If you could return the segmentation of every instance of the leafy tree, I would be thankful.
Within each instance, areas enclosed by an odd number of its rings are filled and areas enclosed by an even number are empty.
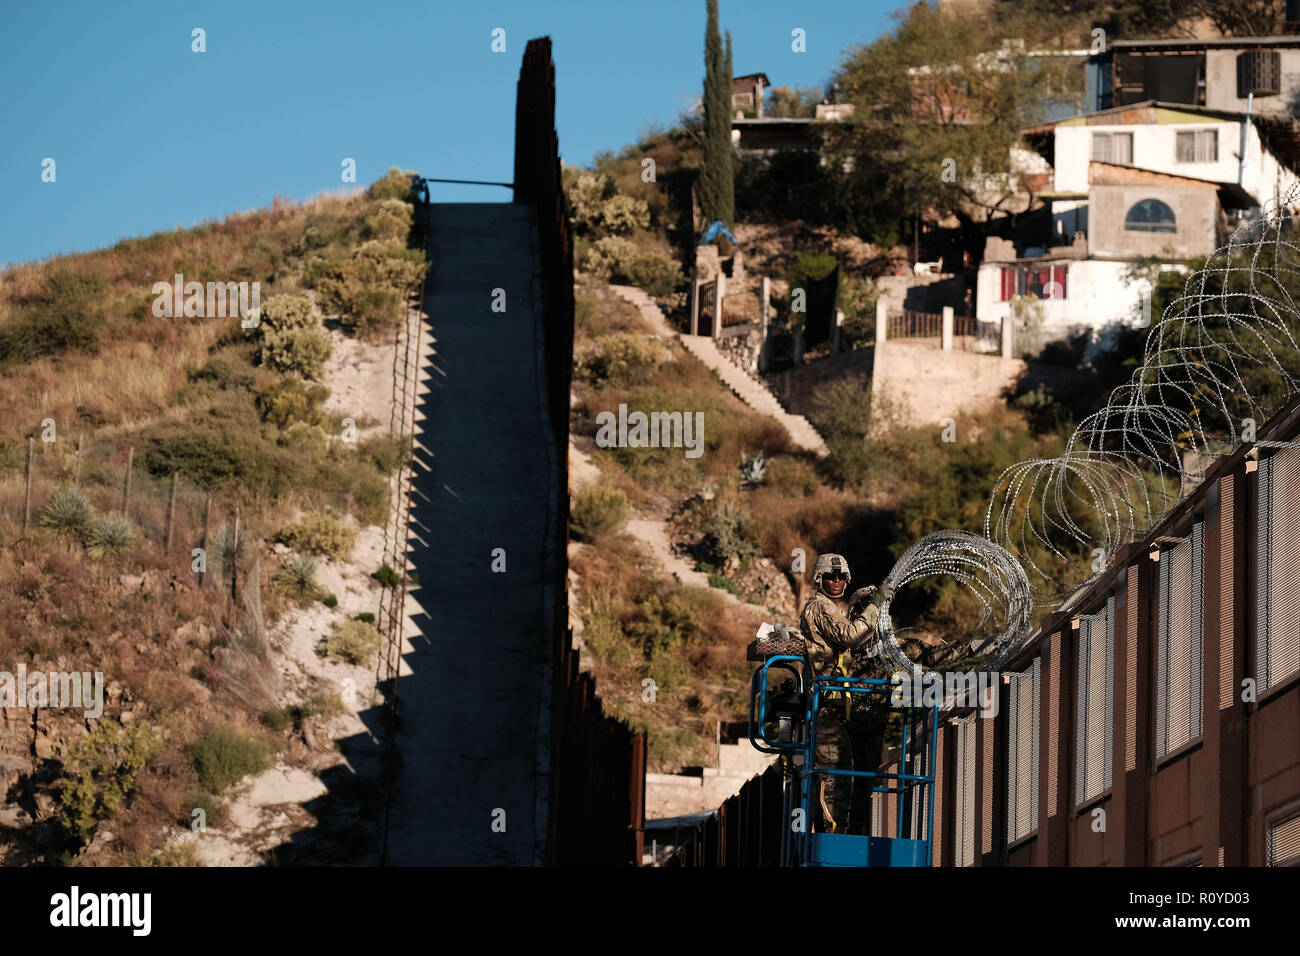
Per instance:
[[[959,11],[936,10],[919,3],[898,16],[897,26],[879,39],[850,53],[836,76],[843,93],[857,108],[851,120],[827,125],[827,152],[839,168],[849,167],[844,188],[863,205],[902,219],[925,209],[940,217],[954,215],[967,227],[1007,208],[1021,186],[1012,163],[1012,148],[1019,144],[1019,129],[1035,121],[1047,81],[1056,89],[1069,86],[1069,69],[1053,60],[1026,55],[1042,28],[1015,20],[1000,21]]]
[[[768,92],[764,110],[764,116],[776,118],[812,118],[815,114],[815,107],[822,97],[822,90],[815,86],[798,86],[793,88],[781,86],[771,88]]]
[[[1051,27],[1053,32],[1074,42],[1090,41],[1093,28],[1103,28],[1108,40],[1120,39],[1164,38],[1191,34],[1181,23],[1197,18],[1193,10],[1201,0],[1001,0],[996,7],[999,18],[1031,17]],[[1212,0],[1216,4],[1222,4],[1224,0]]]
[[[1000,0],[995,13],[1002,18],[1028,15],[1041,18],[1077,38],[1088,35],[1093,28],[1103,28],[1110,39],[1150,39],[1192,35],[1194,21],[1207,18],[1222,35],[1240,37],[1271,36],[1280,33],[1284,5],[1276,0]]]

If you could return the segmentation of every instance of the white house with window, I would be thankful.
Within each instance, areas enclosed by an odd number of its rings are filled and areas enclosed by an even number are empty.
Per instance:
[[[1048,161],[1053,164],[1053,191],[1065,193],[1087,191],[1089,161],[1099,161],[1238,186],[1256,206],[1280,199],[1297,177],[1288,164],[1270,151],[1261,127],[1269,118],[1189,106],[1151,102],[1082,116],[1035,128],[1037,142],[1042,143],[1042,131],[1051,126],[1052,140]]]
[[[1278,118],[1148,102],[1050,123],[1024,131],[1025,138],[1052,167],[1051,187],[1038,195],[1048,210],[1037,233],[1014,240],[990,239],[978,274],[976,308],[978,319],[1000,323],[1016,312],[1033,317],[1039,345],[1086,329],[1096,338],[1108,327],[1149,323],[1149,280],[1134,268],[1145,260],[1158,259],[1179,270],[1192,258],[1208,255],[1225,242],[1237,220],[1262,206],[1277,204],[1298,181],[1295,141],[1278,135]]]

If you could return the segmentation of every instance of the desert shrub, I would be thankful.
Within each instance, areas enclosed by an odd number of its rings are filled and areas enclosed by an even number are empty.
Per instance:
[[[571,219],[577,232],[586,232],[599,225],[602,216],[604,197],[610,183],[605,176],[589,173],[581,173],[566,191]]]
[[[272,742],[262,737],[244,733],[234,728],[218,728],[209,732],[192,747],[192,756],[194,767],[203,786],[216,794],[237,783],[247,775],[261,773],[271,766],[276,748]]]
[[[410,458],[412,443],[409,435],[399,436],[382,434],[373,436],[358,446],[360,453],[371,461],[379,471],[386,475],[392,474],[402,464]]]
[[[300,460],[310,462],[319,460],[328,453],[330,446],[330,438],[319,426],[296,421],[278,437],[278,443],[290,451]]]
[[[216,491],[231,481],[238,481],[276,497],[291,487],[298,476],[297,464],[290,454],[264,438],[255,428],[248,428],[241,423],[218,422],[203,424],[171,437],[153,439],[146,451],[143,460],[148,472],[161,477],[178,470],[207,491]]]
[[[329,389],[322,385],[309,385],[294,377],[286,377],[268,387],[258,394],[257,404],[264,419],[283,429],[296,422],[318,425],[324,420],[322,405],[329,395]]]
[[[821,387],[813,401],[808,417],[825,439],[829,453],[823,464],[824,471],[831,479],[850,487],[867,488],[894,464],[887,450],[869,436],[870,394],[865,380],[842,379]]]
[[[382,644],[382,637],[377,629],[371,624],[356,620],[334,623],[326,642],[326,651],[329,656],[354,664],[367,666],[372,663]]]
[[[647,203],[643,200],[624,195],[615,195],[600,205],[600,220],[602,225],[611,232],[618,234],[627,234],[638,228],[645,229],[649,226],[649,209]]]
[[[60,786],[58,818],[64,829],[77,839],[84,841],[90,838],[99,822],[112,817],[138,788],[138,777],[153,754],[153,748],[143,725],[126,730],[114,721],[104,718],[97,722],[92,732],[73,745],[63,768],[68,777]]]
[[[737,495],[723,492],[704,504],[701,524],[703,531],[701,550],[707,561],[719,566],[725,566],[732,558],[744,562],[757,554],[753,516],[749,508]]]
[[[404,200],[408,199],[411,193],[411,184],[416,174],[412,171],[403,171],[396,167],[392,167],[382,178],[369,185],[367,192],[368,197],[372,200],[397,199]]]
[[[583,489],[576,495],[571,511],[570,526],[575,538],[589,542],[621,529],[629,514],[629,505],[626,495],[620,490],[597,485]]]
[[[0,477],[17,472],[24,467],[26,452],[23,444],[17,438],[0,438]]]
[[[84,266],[63,266],[50,273],[40,291],[17,302],[8,320],[0,324],[0,370],[72,349],[91,354],[98,351],[107,282],[99,272]]]
[[[336,608],[339,602],[337,596],[330,592],[322,601],[325,607],[332,609]]]
[[[616,236],[607,236],[596,240],[592,245],[583,264],[586,270],[607,281],[626,281],[627,270],[640,254],[638,246],[630,240]]]
[[[768,467],[768,484],[779,491],[785,497],[801,497],[813,494],[818,486],[817,470],[807,462],[788,456],[778,456],[770,461]]]
[[[375,616],[373,612],[360,612],[355,616],[355,620],[373,624],[375,621]]]
[[[208,360],[205,364],[190,375],[191,382],[210,382],[223,390],[250,388],[254,381],[254,375],[233,365],[225,359],[215,357]]]
[[[85,494],[77,488],[66,484],[55,491],[42,509],[39,516],[39,524],[58,533],[73,536],[84,535],[93,517],[93,510]]]
[[[641,649],[646,659],[652,661],[690,641],[702,631],[704,627],[700,607],[689,598],[686,591],[678,585],[658,584],[638,596],[625,624],[626,632]]]
[[[294,725],[294,716],[289,708],[277,707],[263,712],[260,718],[262,724],[272,731],[281,733],[289,731]]]
[[[401,579],[391,566],[385,563],[371,576],[380,583],[382,587],[391,588],[396,588],[399,584]]]
[[[296,554],[291,556],[277,574],[275,582],[300,601],[307,601],[319,598],[323,593],[314,580],[318,567],[317,561],[308,555]]]
[[[281,332],[298,329],[317,328],[320,324],[320,316],[311,300],[303,296],[288,294],[281,294],[270,297],[260,306],[258,332],[263,334],[269,331]]]
[[[330,314],[336,314],[363,336],[373,337],[395,330],[405,315],[407,296],[427,271],[428,261],[423,251],[407,248],[397,240],[370,240],[359,247],[352,258],[318,262],[309,267],[304,277],[315,283],[321,308]]]
[[[671,258],[656,252],[642,252],[637,244],[619,236],[607,236],[594,241],[583,261],[583,268],[607,281],[634,285],[653,295],[666,295],[674,291],[685,281],[679,268]]]
[[[262,364],[283,372],[292,372],[308,378],[320,378],[325,363],[334,352],[329,336],[322,331],[320,317],[313,303],[305,297],[293,295],[278,295],[270,298],[261,308],[261,320],[258,326],[258,359]]]
[[[160,849],[149,858],[138,865],[149,867],[198,867],[202,865],[199,859],[197,851],[197,844],[191,840],[181,840],[167,845]]]
[[[680,268],[675,261],[668,256],[657,253],[648,253],[637,257],[632,262],[626,274],[629,282],[652,296],[661,297],[668,296],[680,289],[685,281]]]
[[[347,712],[341,696],[336,693],[318,693],[310,696],[294,707],[294,711],[301,717],[330,716]]]
[[[223,808],[220,799],[212,794],[197,790],[192,790],[186,793],[183,803],[185,810],[185,814],[178,822],[187,828],[191,825],[194,819],[192,813],[193,809],[202,809],[207,827],[217,823]]]
[[[323,372],[325,364],[333,354],[333,345],[328,335],[322,331],[310,329],[295,329],[283,331],[268,330],[261,338],[258,356],[261,363],[278,371],[295,373],[309,379],[319,379]]]
[[[383,240],[400,240],[404,242],[409,236],[413,220],[413,210],[411,205],[403,199],[395,198],[386,198],[370,204],[364,218],[364,228],[367,238],[375,238]]]
[[[93,559],[118,558],[129,552],[135,541],[135,533],[130,522],[124,515],[113,513],[100,516],[90,528],[87,545],[88,552]]]
[[[281,541],[290,547],[307,553],[334,559],[345,559],[350,552],[357,537],[357,531],[328,513],[317,512],[305,515],[297,522],[282,529],[279,535]]]
[[[322,488],[330,492],[336,506],[349,508],[363,525],[383,526],[387,520],[390,501],[390,487],[388,479],[367,463],[354,459],[333,463],[331,467],[322,471]]]
[[[594,300],[581,296],[575,296],[575,328],[581,333],[589,337],[594,337],[604,334],[608,329],[608,324],[600,315]]]
[[[427,271],[428,261],[423,251],[406,248],[401,242],[390,240],[384,241],[372,240],[362,244],[356,251],[355,260],[360,264],[360,277],[367,286],[404,292],[414,287]]]
[[[356,293],[345,316],[350,319],[357,333],[372,339],[397,331],[405,312],[406,298],[403,292],[384,288],[363,288]]]
[[[664,352],[662,343],[640,335],[622,332],[603,336],[584,342],[579,346],[574,362],[574,370],[579,377],[600,385],[612,380],[627,383],[641,381],[661,364]]]

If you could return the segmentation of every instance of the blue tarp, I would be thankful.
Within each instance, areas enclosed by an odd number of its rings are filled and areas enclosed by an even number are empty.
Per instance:
[[[723,235],[731,241],[735,245],[739,246],[739,242],[722,221],[715,221],[705,232],[697,245],[707,245],[720,235]]]

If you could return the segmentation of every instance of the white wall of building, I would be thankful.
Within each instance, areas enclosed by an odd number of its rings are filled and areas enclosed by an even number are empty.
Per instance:
[[[1215,121],[1206,116],[1206,121],[1175,124],[1057,126],[1055,133],[1055,166],[1054,187],[1058,192],[1088,192],[1088,168],[1092,153],[1092,133],[1131,133],[1133,137],[1132,166],[1158,172],[1218,182],[1240,182],[1244,190],[1260,204],[1271,203],[1275,196],[1284,196],[1300,179],[1267,151],[1253,122],[1247,125],[1245,170],[1241,169],[1241,122]],[[1210,129],[1218,131],[1218,159],[1214,162],[1176,162],[1177,132]]]
[[[1124,276],[1131,262],[1081,259],[1077,260],[1043,260],[1043,265],[1067,266],[1065,298],[1041,298],[1044,335],[1048,338],[1064,338],[1081,326],[1099,331],[1116,322],[1139,326],[1145,321],[1142,309],[1144,292],[1149,295],[1150,288],[1144,279],[1130,280]],[[1001,269],[1017,264],[989,262],[981,265],[977,273],[976,314],[980,321],[1000,322],[1012,313],[1012,301],[1001,301]]]
[[[1133,136],[1132,166],[1169,174],[1222,182],[1236,182],[1238,178],[1241,124],[1234,122],[1218,122],[1208,121],[1203,123],[1087,126],[1057,126],[1055,133],[1055,189],[1061,192],[1088,192],[1088,169],[1092,154],[1092,134],[1097,133],[1129,133]],[[1218,160],[1214,162],[1176,162],[1176,134],[1181,131],[1210,130],[1218,131]]]

